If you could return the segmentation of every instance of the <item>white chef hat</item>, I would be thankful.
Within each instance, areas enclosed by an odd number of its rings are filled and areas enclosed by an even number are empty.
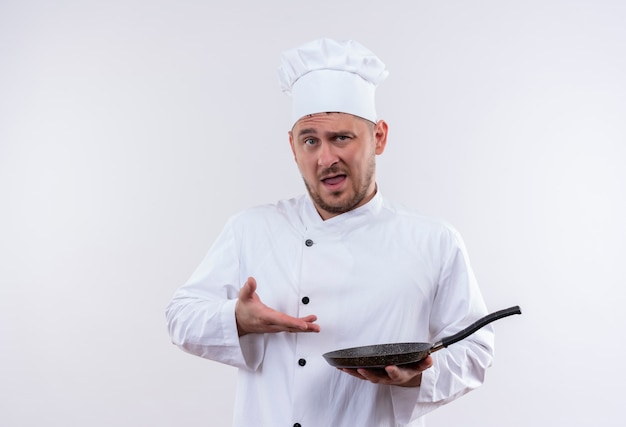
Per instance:
[[[278,76],[281,89],[293,97],[292,125],[306,115],[323,112],[345,112],[375,122],[377,118],[375,107],[375,87],[389,75],[384,63],[374,54],[356,41],[338,41],[322,38],[284,52],[281,56],[281,65],[278,69]]]

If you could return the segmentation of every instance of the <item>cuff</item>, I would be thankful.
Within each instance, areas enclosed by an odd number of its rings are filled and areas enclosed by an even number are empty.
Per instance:
[[[236,323],[235,312],[235,307],[237,299],[226,301],[222,308],[221,315],[221,321],[225,339],[225,344],[230,347],[235,347],[239,349],[239,359],[243,361],[244,365],[236,364],[238,367],[254,370],[258,369],[263,359],[264,343],[264,334],[249,334],[239,337]]]
[[[421,383],[419,387],[405,387],[391,386],[391,394],[394,413],[397,422],[401,424],[406,424],[416,419],[437,408],[441,404],[433,402],[435,385],[438,374],[438,367],[436,363],[433,366],[422,373]]]

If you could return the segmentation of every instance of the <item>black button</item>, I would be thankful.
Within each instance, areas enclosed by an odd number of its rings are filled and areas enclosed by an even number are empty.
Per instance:
[[[296,423],[292,426],[295,427],[301,427],[301,424],[300,423]]]
[[[309,239],[308,238],[305,242],[305,245],[308,247],[310,247],[314,244],[313,240]]]
[[[303,304],[308,304],[310,301],[309,297],[305,296],[306,297],[303,297],[301,301],[302,301]]]
[[[306,360],[302,358],[300,360],[299,358],[298,364],[301,366],[305,366],[306,364]]]

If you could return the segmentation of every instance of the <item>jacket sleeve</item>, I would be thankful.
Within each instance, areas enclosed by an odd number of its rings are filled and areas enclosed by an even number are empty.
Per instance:
[[[392,387],[392,397],[397,420],[402,423],[408,423],[480,386],[484,381],[486,370],[492,363],[494,348],[494,337],[493,328],[489,325],[466,338],[432,354],[434,365],[423,373],[421,386],[416,388]],[[462,239],[455,230],[450,230],[448,248],[444,252],[439,279],[430,317],[430,330],[431,342],[436,342],[461,330],[486,314],[487,310],[470,265]]]
[[[231,219],[189,280],[176,291],[166,310],[166,322],[172,342],[185,351],[195,355],[244,369],[257,370],[263,358],[263,335],[249,334],[239,338],[235,318],[235,306],[240,288],[245,280],[240,277],[239,268],[239,247],[234,220]]]

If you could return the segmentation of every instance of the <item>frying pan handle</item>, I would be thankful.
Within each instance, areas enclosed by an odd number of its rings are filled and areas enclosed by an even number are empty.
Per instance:
[[[490,323],[496,320],[509,316],[517,314],[521,314],[521,310],[519,306],[514,306],[509,308],[497,311],[493,313],[489,314],[475,322],[468,327],[451,336],[443,338],[441,341],[441,346],[446,347],[463,339]]]

